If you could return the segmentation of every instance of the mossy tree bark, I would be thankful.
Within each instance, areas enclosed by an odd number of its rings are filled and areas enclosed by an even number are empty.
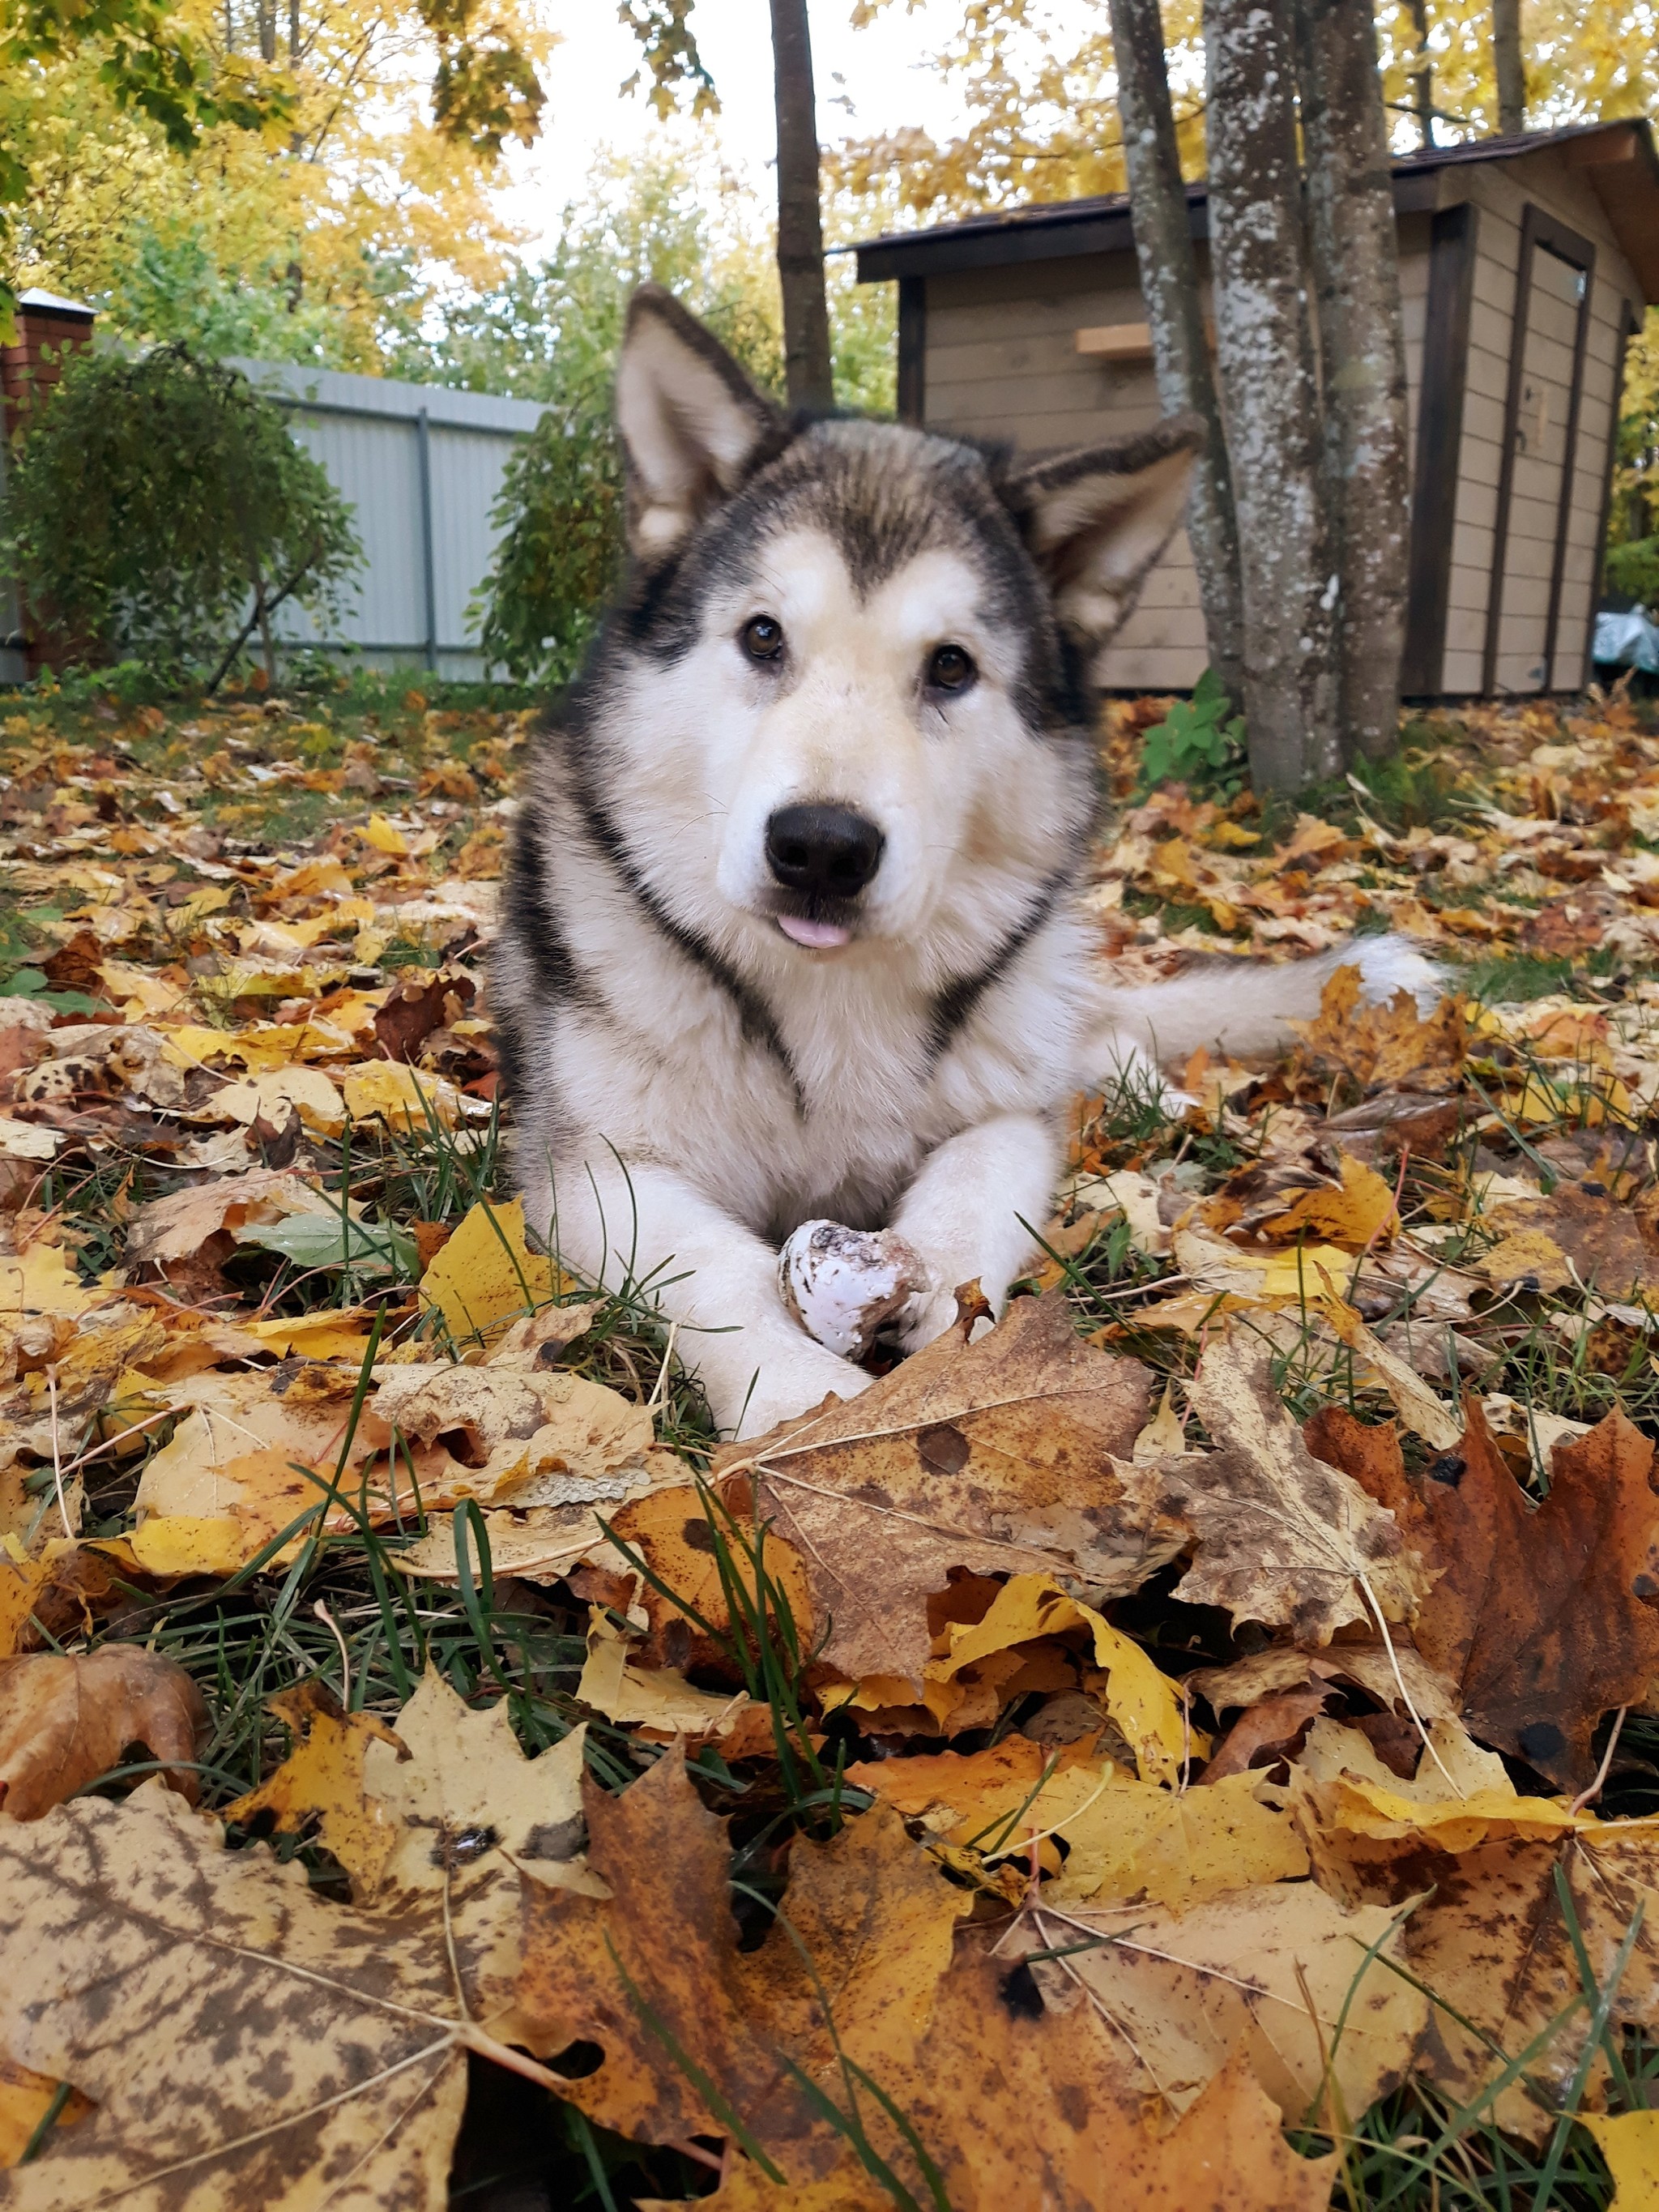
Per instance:
[[[1244,697],[1252,778],[1258,789],[1293,789],[1336,773],[1342,765],[1334,632],[1337,588],[1323,500],[1321,414],[1297,152],[1295,58],[1287,0],[1205,0],[1211,249],[1219,388],[1225,416],[1241,553],[1244,627]]]
[[[1340,716],[1345,756],[1381,757],[1395,744],[1408,586],[1409,493],[1407,387],[1389,157],[1371,12],[1351,0],[1294,0],[1310,253],[1316,303],[1324,418],[1322,468],[1325,510],[1338,588],[1336,615]]]
[[[1243,702],[1244,674],[1243,605],[1237,522],[1225,438],[1211,362],[1170,99],[1158,0],[1109,0],[1133,230],[1160,401],[1166,414],[1196,412],[1209,426],[1208,441],[1194,468],[1186,524],[1198,576],[1211,665],[1236,703]]]

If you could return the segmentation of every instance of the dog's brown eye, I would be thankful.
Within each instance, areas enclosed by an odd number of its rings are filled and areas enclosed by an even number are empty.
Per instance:
[[[927,678],[929,688],[958,693],[971,684],[976,672],[973,661],[965,650],[952,643],[936,648],[930,659]]]
[[[741,634],[743,648],[750,659],[760,660],[773,660],[780,655],[783,646],[783,634],[781,623],[769,616],[757,616],[745,624]]]

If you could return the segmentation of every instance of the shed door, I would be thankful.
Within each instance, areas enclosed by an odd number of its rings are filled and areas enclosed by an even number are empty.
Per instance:
[[[1534,256],[1524,333],[1519,399],[1513,434],[1512,486],[1502,574],[1502,595],[1495,674],[1499,693],[1538,691],[1546,681],[1546,649],[1569,439],[1572,426],[1575,353],[1585,274],[1540,242]]]

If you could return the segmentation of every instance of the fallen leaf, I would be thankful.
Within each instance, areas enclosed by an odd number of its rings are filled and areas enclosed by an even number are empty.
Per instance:
[[[420,1293],[423,1306],[438,1310],[457,1343],[487,1334],[501,1324],[549,1304],[562,1286],[556,1269],[548,1258],[531,1252],[526,1241],[522,1203],[515,1199],[506,1206],[483,1201],[472,1206],[421,1277]]]
[[[160,1265],[191,1257],[218,1231],[235,1231],[254,1223],[270,1223],[295,1214],[320,1215],[339,1222],[338,1204],[298,1176],[286,1170],[256,1170],[247,1175],[191,1187],[140,1206],[128,1229],[127,1254],[130,1261]]]
[[[1323,1645],[1346,1623],[1408,1617],[1423,1593],[1424,1579],[1392,1515],[1376,1505],[1355,1481],[1314,1458],[1277,1399],[1267,1348],[1237,1336],[1211,1343],[1188,1389],[1189,1400],[1218,1449],[1165,1464],[1166,1504],[1188,1518],[1199,1538],[1194,1560],[1174,1594],[1188,1602],[1224,1605],[1234,1618],[1291,1627],[1298,1641]]]
[[[119,1765],[128,1747],[141,1744],[162,1767],[167,1782],[193,1805],[200,1791],[194,1763],[209,1725],[207,1710],[195,1680],[175,1662],[136,1644],[111,1643],[83,1654],[36,1653],[0,1660],[0,1784],[5,1814],[15,1820],[33,1822]]]
[[[1556,1879],[1559,1869],[1591,1974],[1603,1990],[1639,1905],[1650,1917],[1659,1877],[1659,1823],[1636,1821],[1589,1826],[1559,1841],[1510,1838],[1452,1853],[1425,1840],[1407,1854],[1367,1865],[1344,1861],[1340,1893],[1348,1904],[1413,1905],[1406,1922],[1405,1964],[1436,2001],[1418,2063],[1425,2076],[1456,2106],[1474,2103],[1505,2130],[1535,2143],[1547,2132],[1579,2065],[1588,2028],[1584,2005],[1554,2024],[1585,1987]],[[1645,1916],[1608,2008],[1614,2032],[1652,2020],[1659,1996],[1659,1928],[1650,1930]],[[1583,2109],[1594,2112],[1606,2101],[1607,2063],[1598,2052],[1588,2073]],[[1521,2080],[1492,2094],[1507,2063],[1537,2043],[1540,2046]]]
[[[1075,1631],[1086,1632],[1095,1667],[1101,1671],[1103,1703],[1132,1751],[1142,1779],[1174,1783],[1184,1762],[1208,1747],[1183,1720],[1182,1700],[1176,1685],[1159,1671],[1141,1648],[1092,1608],[1067,1595],[1048,1576],[1020,1574],[1010,1577],[978,1623],[948,1625],[944,1654],[927,1662],[927,1680],[946,1680],[990,1655],[1030,1641]]]
[[[714,1694],[695,1689],[676,1671],[636,1668],[629,1663],[629,1645],[610,1623],[602,1607],[592,1607],[586,1660],[574,1693],[578,1701],[618,1724],[643,1728],[665,1736],[716,1736],[736,1725],[748,1701],[744,1693]]]
[[[1550,1495],[1534,1507],[1496,1449],[1480,1406],[1469,1400],[1460,1445],[1413,1480],[1376,1431],[1360,1431],[1362,1457],[1352,1459],[1356,1427],[1322,1415],[1322,1449],[1340,1455],[1363,1482],[1385,1486],[1436,1577],[1413,1624],[1421,1656],[1456,1686],[1462,1718],[1473,1735],[1522,1759],[1569,1790],[1589,1780],[1591,1733],[1605,1711],[1637,1701],[1659,1668],[1659,1501],[1649,1485],[1655,1447],[1616,1409],[1580,1441],[1557,1446]]]
[[[60,2086],[53,2078],[35,2074],[0,2053],[0,2168],[15,2167],[52,2108]],[[72,2090],[58,2112],[54,2126],[70,2126],[92,2109],[87,2099]]]
[[[1217,1743],[1207,1761],[1200,1783],[1208,1786],[1253,1767],[1260,1753],[1282,1754],[1320,1712],[1331,1694],[1328,1686],[1321,1684],[1316,1686],[1292,1687],[1267,1697],[1250,1706]]]
[[[1154,1472],[1131,1468],[1126,1457],[1148,1413],[1148,1376],[1137,1363],[1109,1358],[1078,1340],[1062,1298],[1017,1299],[997,1329],[967,1345],[960,1324],[864,1393],[716,1456],[714,1474],[739,1462],[753,1468],[758,1513],[775,1523],[805,1563],[814,1618],[830,1623],[822,1659],[849,1680],[878,1674],[908,1679],[919,1700],[930,1646],[925,1595],[945,1587],[951,1571],[1072,1576],[1104,1595],[1130,1591],[1182,1547],[1186,1530],[1158,1506]]]
[[[351,1877],[356,1903],[380,1906],[403,1890],[439,1890],[501,1853],[507,1867],[526,1866],[538,1880],[603,1893],[586,1875],[580,1847],[585,1832],[580,1788],[586,1729],[578,1725],[554,1747],[530,1760],[517,1743],[505,1700],[475,1711],[429,1667],[393,1727],[364,1712],[344,1713],[327,1687],[314,1680],[270,1699],[268,1707],[295,1734],[295,1747],[258,1789],[222,1809],[221,1818],[246,1826],[267,1814],[276,1832],[297,1834],[311,1828]]]
[[[1547,1293],[1565,1289],[1573,1279],[1572,1269],[1560,1247],[1540,1229],[1527,1229],[1505,1237],[1474,1262],[1480,1273],[1500,1287]]]
[[[732,1576],[752,1608],[758,1605],[755,1549],[769,1584],[765,1601],[769,1613],[787,1610],[799,1648],[810,1650],[816,1640],[805,1567],[794,1550],[774,1534],[760,1535],[730,1484],[726,1504],[709,1510],[703,1494],[684,1484],[632,1498],[607,1518],[611,1542],[625,1556],[637,1553],[655,1579],[637,1574],[633,1607],[645,1616],[646,1632],[632,1655],[636,1667],[701,1670],[736,1680],[731,1649],[733,1636],[754,1641],[747,1627],[731,1620],[726,1575]]]
[[[1406,1426],[1439,1452],[1453,1448],[1462,1436],[1462,1421],[1432,1392],[1407,1362],[1382,1342],[1365,1325],[1359,1313],[1329,1285],[1322,1309],[1339,1340],[1360,1358],[1365,1367],[1383,1385]],[[1370,1379],[1362,1372],[1358,1380]]]
[[[217,1831],[165,1790],[146,1786],[121,1805],[82,1799],[27,1827],[0,1821],[0,1924],[10,1966],[0,1985],[0,2043],[22,2066],[72,2085],[97,2108],[53,2142],[50,2155],[10,2178],[5,2197],[21,2212],[79,2212],[116,2198],[148,2208],[193,2201],[299,2212],[326,2202],[341,2212],[441,2203],[465,2090],[465,2042],[479,2034],[458,2015],[457,1966],[465,1990],[473,1963],[465,1940],[446,1946],[441,1898],[425,1898],[398,1917],[379,1917],[322,1901],[264,1849],[225,1852]]]
[[[1063,1872],[1043,1893],[1058,1905],[1141,1899],[1182,1911],[1240,1885],[1296,1880],[1308,1871],[1308,1855],[1287,1814],[1261,1796],[1266,1777],[1249,1771],[1182,1793],[1111,1775],[1102,1792],[1065,1819],[1061,1832],[1069,1848]]]
[[[526,1891],[519,2012],[532,2048],[554,2056],[577,2039],[599,2045],[604,2058],[562,2092],[593,2119],[640,2140],[661,2142],[723,2129],[706,2100],[705,2083],[796,2184],[831,2172],[842,2144],[780,2063],[784,2052],[811,2076],[827,2072],[838,2047],[853,2063],[879,2069],[910,2057],[932,2012],[936,1985],[950,1963],[952,1927],[970,1902],[908,1838],[896,1814],[878,1809],[852,1822],[828,1845],[795,1840],[781,1917],[757,1950],[742,1951],[728,1903],[729,1850],[720,1823],[700,1804],[676,1749],[618,1796],[585,1784],[591,1865],[613,1892],[607,1903],[531,1886]],[[675,2050],[695,2054],[695,2075],[677,2062]]]
[[[1582,2115],[1579,2122],[1592,2136],[1607,2162],[1616,2188],[1608,2212],[1650,2212],[1659,2201],[1659,2110],[1638,2110],[1613,2116]]]
[[[1340,1155],[1340,1189],[1322,1188],[1301,1193],[1284,1213],[1270,1217],[1261,1224],[1261,1232],[1282,1242],[1304,1237],[1328,1240],[1356,1252],[1367,1251],[1374,1243],[1391,1237],[1400,1223],[1393,1189],[1372,1168],[1345,1153]]]
[[[1082,1906],[1055,1913],[1043,1897],[1034,1901],[1025,1949],[1074,1949],[1034,1969],[1048,2002],[1086,2001],[1114,2024],[1139,2087],[1177,2112],[1185,2111],[1234,2056],[1242,2057],[1289,2125],[1351,2124],[1405,2076],[1428,2021],[1429,2001],[1391,1969],[1406,1960],[1401,1917],[1382,1905],[1362,1905],[1349,1912],[1308,1882],[1231,1890],[1179,1911]]]
[[[1361,975],[1357,966],[1344,965],[1324,985],[1319,1013],[1312,1021],[1288,1024],[1303,1038],[1312,1058],[1349,1074],[1365,1090],[1408,1086],[1419,1091],[1448,1090],[1461,1072],[1468,1047],[1467,1024],[1459,1006],[1447,999],[1426,1021],[1419,1016],[1413,995],[1403,988],[1388,1003],[1361,1003]]]

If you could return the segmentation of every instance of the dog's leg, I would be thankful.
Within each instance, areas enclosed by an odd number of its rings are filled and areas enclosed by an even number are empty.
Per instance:
[[[1062,1164],[1063,1143],[1057,1124],[1037,1115],[1008,1115],[982,1123],[940,1145],[923,1164],[891,1224],[929,1263],[941,1288],[903,1332],[905,1348],[913,1351],[940,1334],[955,1318],[954,1289],[975,1278],[994,1310],[1000,1311],[1009,1288],[1036,1251],[1032,1231],[1048,1218]]]
[[[778,1288],[776,1254],[767,1243],[726,1214],[684,1178],[659,1165],[628,1164],[603,1154],[600,1159],[561,1161],[551,1191],[546,1176],[527,1178],[526,1218],[533,1231],[573,1269],[615,1291],[633,1289],[682,1329],[676,1348],[686,1366],[698,1373],[721,1431],[751,1437],[816,1405],[830,1391],[848,1399],[868,1386],[872,1376],[811,1339],[783,1306]]]

